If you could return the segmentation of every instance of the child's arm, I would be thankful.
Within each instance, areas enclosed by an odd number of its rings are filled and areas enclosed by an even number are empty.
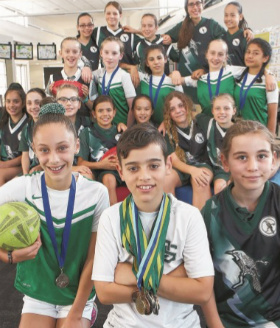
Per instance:
[[[127,120],[127,127],[131,127],[133,124],[135,120],[134,114],[132,110],[132,104],[134,97],[130,97],[132,98],[127,98],[127,103],[129,108]]]
[[[0,161],[0,168],[8,168],[21,166],[21,161],[22,155],[19,156],[13,159],[5,161]]]
[[[80,277],[79,284],[76,296],[73,304],[61,328],[71,328],[82,327],[81,324],[82,314],[86,303],[89,297],[93,287],[93,281],[91,280],[91,276],[94,256],[97,232],[92,232],[90,243],[89,245],[87,257]]]
[[[120,67],[125,70],[130,74],[132,82],[135,88],[137,88],[140,82],[140,79],[138,71],[137,65],[132,65],[124,63],[120,63]]]
[[[116,170],[116,166],[118,162],[117,157],[115,156],[109,156],[105,158],[104,159],[97,162],[90,162],[85,160],[81,157],[78,158],[78,165],[82,165],[86,166],[92,170],[100,169],[109,170]]]
[[[21,162],[23,174],[27,174],[29,173],[30,161],[29,156],[29,152],[27,151],[23,151],[22,153],[22,157]]]
[[[29,172],[29,174],[30,174],[36,171],[43,171],[42,167],[40,165],[36,165],[36,166],[32,168]]]
[[[215,299],[214,292],[212,292],[212,294],[208,302],[201,305],[206,321],[207,325],[208,328],[224,328],[224,326],[222,323],[218,313]]]
[[[276,132],[277,117],[278,103],[269,103],[268,106],[268,118],[267,127],[274,136]]]

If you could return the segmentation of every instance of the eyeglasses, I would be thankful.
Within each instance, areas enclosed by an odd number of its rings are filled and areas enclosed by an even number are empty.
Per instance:
[[[91,28],[95,25],[91,23],[92,24],[82,24],[78,26],[82,29],[87,28],[85,27]]]
[[[202,4],[202,2],[200,1],[196,1],[198,2],[188,3],[188,7],[193,8],[196,6],[197,7],[201,6]]]
[[[65,104],[69,101],[71,102],[69,103],[75,103],[81,100],[80,99],[79,97],[71,97],[69,98],[65,97],[61,97],[57,99],[57,101],[62,103]]]

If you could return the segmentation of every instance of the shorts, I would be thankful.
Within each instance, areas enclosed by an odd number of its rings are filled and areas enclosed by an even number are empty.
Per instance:
[[[23,306],[22,310],[22,314],[26,313],[30,313],[47,316],[57,319],[64,318],[66,318],[72,306],[73,305],[55,305],[42,301],[35,299],[25,295],[23,298],[24,303]],[[89,299],[86,304],[83,312],[82,317],[86,319],[91,320],[91,316],[93,308],[94,300],[95,299]]]

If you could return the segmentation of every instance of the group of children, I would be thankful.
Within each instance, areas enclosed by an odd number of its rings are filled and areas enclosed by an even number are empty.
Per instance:
[[[43,90],[34,87],[25,94],[19,84],[11,84],[5,95],[5,107],[1,115],[0,204],[12,201],[25,201],[37,210],[41,219],[41,232],[36,242],[27,248],[10,252],[0,249],[0,260],[9,263],[18,263],[15,287],[25,295],[20,328],[51,327],[89,327],[94,305],[93,281],[100,302],[114,305],[103,327],[200,327],[200,320],[192,304],[201,305],[209,328],[230,327],[280,327],[278,245],[279,187],[268,180],[277,172],[277,148],[274,138],[278,100],[278,90],[266,66],[271,56],[271,46],[261,39],[252,39],[244,48],[244,67],[222,39],[209,42],[205,57],[208,64],[208,73],[204,68],[189,76],[176,70],[168,77],[167,62],[169,53],[172,60],[179,60],[174,49],[163,44],[167,37],[156,36],[157,20],[153,15],[145,14],[141,22],[144,39],[138,40],[129,27],[120,28],[121,9],[115,1],[106,4],[105,15],[108,25],[95,29],[90,14],[81,14],[78,19],[79,38],[67,38],[62,41],[60,53],[65,64],[60,76],[51,76],[47,90],[54,98],[47,97]],[[244,19],[239,3],[232,2],[225,7],[225,20],[228,30],[225,40],[240,37],[243,44],[247,43],[243,35]],[[192,206],[175,199],[176,188],[190,184],[193,189]],[[184,94],[182,85],[197,89],[197,97],[203,112],[194,116],[193,100]],[[187,0],[186,7],[194,25],[200,14],[201,1]],[[131,194],[118,204],[116,188],[125,183]],[[79,60],[87,54],[94,57],[82,59],[92,69],[90,85],[84,70],[79,67]],[[133,47],[129,50],[126,35],[135,47],[140,67],[135,71]],[[235,66],[227,65],[228,57],[233,57]],[[244,119],[234,123],[236,113]],[[98,69],[99,54],[104,67]],[[59,86],[58,80],[66,80]]]

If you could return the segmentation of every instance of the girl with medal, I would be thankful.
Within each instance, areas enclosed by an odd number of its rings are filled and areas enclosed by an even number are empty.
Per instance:
[[[117,203],[117,197],[116,188],[122,184],[120,177],[117,171],[117,159],[116,152],[106,157],[107,152],[116,147],[120,134],[116,125],[112,124],[112,122],[116,114],[116,110],[112,100],[108,95],[101,95],[94,101],[92,115],[95,122],[92,126],[84,129],[80,135],[80,150],[78,154],[78,164],[85,166],[94,172],[95,179],[103,183],[108,188],[110,203],[110,205]]]
[[[108,196],[106,188],[98,183],[87,179],[78,173],[72,174],[72,166],[74,155],[79,151],[79,143],[74,125],[64,114],[64,108],[59,104],[49,104],[42,107],[39,118],[33,129],[33,148],[41,166],[44,171],[22,176],[9,182],[0,188],[0,204],[12,201],[24,201],[35,208],[40,215],[41,226],[40,231],[42,245],[36,256],[36,252],[40,246],[40,241],[36,242],[35,249],[31,249],[35,258],[31,261],[27,251],[21,250],[25,256],[18,257],[18,250],[11,253],[12,263],[18,263],[15,286],[21,293],[25,294],[20,325],[21,328],[34,328],[39,326],[44,328],[63,327],[78,327],[89,328],[93,304],[94,290],[90,278],[92,267],[98,221],[102,212],[108,205]],[[6,252],[1,250],[0,255],[7,256]]]
[[[0,186],[4,185],[8,181],[12,179],[22,172],[21,163],[22,153],[18,150],[22,131],[28,120],[25,108],[25,93],[20,84],[12,84],[5,93],[4,98],[5,104],[0,122],[0,150],[1,148],[0,157]]]
[[[229,128],[224,139],[221,158],[224,169],[231,174],[232,183],[214,197],[208,200],[202,212],[206,225],[215,271],[214,293],[210,301],[202,306],[206,319],[208,328],[216,328],[229,327],[233,328],[244,327],[278,327],[280,320],[280,302],[279,298],[280,288],[278,276],[280,275],[279,262],[280,251],[279,208],[280,186],[268,181],[275,163],[275,141],[273,136],[265,126],[259,122],[248,120],[240,120]]]
[[[246,69],[237,81],[234,93],[235,102],[238,108],[238,113],[242,118],[254,120],[261,122],[263,124],[274,134],[276,130],[278,99],[278,90],[277,83],[274,91],[267,91],[266,89],[267,81],[269,77],[269,73],[265,69],[272,55],[272,48],[268,42],[260,38],[256,38],[249,42],[246,49],[245,58]]]
[[[175,86],[169,77],[165,75],[164,71],[165,67],[165,64],[167,60],[165,50],[162,45],[152,45],[146,49],[145,58],[145,68],[146,74],[139,72],[140,80],[140,87],[141,93],[150,97],[153,103],[154,112],[152,116],[152,121],[157,127],[161,124],[163,120],[163,113],[164,99],[170,92],[175,90],[183,92],[182,86]]]
[[[36,171],[40,171],[42,170],[32,148],[32,140],[33,128],[35,123],[38,119],[42,100],[46,98],[46,94],[42,89],[38,88],[33,88],[28,91],[26,95],[26,107],[27,113],[31,116],[27,123],[23,129],[19,146],[19,149],[22,153],[22,158],[21,162],[23,174],[27,174]]]
[[[123,133],[117,146],[119,162],[119,172],[132,194],[121,203],[116,204],[103,212],[99,225],[92,279],[94,280],[98,298],[102,303],[114,305],[103,327],[150,328],[158,327],[189,328],[197,328],[201,326],[197,313],[193,309],[193,304],[200,304],[207,301],[212,291],[213,271],[205,229],[199,211],[195,208],[178,200],[174,197],[163,192],[164,179],[170,174],[171,162],[167,154],[167,148],[163,136],[149,122],[135,125]]]
[[[164,191],[175,194],[175,188],[190,183],[193,191],[192,204],[201,210],[205,203],[211,196],[210,184],[213,178],[213,174],[207,152],[207,144],[206,133],[198,123],[196,119],[192,120],[191,112],[193,105],[191,99],[182,93],[175,91],[169,94],[166,98],[164,108],[164,123],[166,131],[165,139],[168,147],[168,151],[171,156],[173,169],[170,175],[165,178]]]
[[[89,95],[91,100],[94,100],[98,95],[109,95],[113,100],[116,110],[116,114],[114,118],[113,123],[117,124],[122,123],[126,125],[131,125],[133,121],[132,111],[130,111],[133,99],[135,97],[136,93],[129,74],[121,68],[119,66],[119,62],[122,58],[124,54],[124,44],[116,37],[111,36],[102,42],[100,49],[100,53],[104,66],[105,67],[93,72],[93,78],[90,87]]]

